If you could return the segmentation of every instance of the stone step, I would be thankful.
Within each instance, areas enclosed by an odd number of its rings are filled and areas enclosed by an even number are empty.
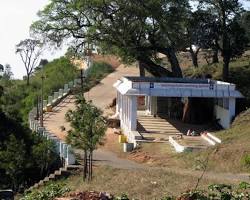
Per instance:
[[[164,143],[168,144],[168,140],[160,141],[149,140],[145,139],[146,140],[136,140],[137,143]]]
[[[143,122],[141,121],[146,122],[152,122],[163,123],[170,124],[168,121],[159,119],[145,119],[139,118],[136,120]]]
[[[68,165],[67,168],[68,171],[80,169],[83,169],[83,166],[81,165]]]
[[[60,170],[56,170],[54,173],[55,177],[56,176],[60,175],[59,176],[61,175],[61,171]]]
[[[50,174],[49,177],[49,179],[55,179],[55,174]]]
[[[159,126],[161,126],[171,128],[177,128],[173,126],[174,125],[163,123],[165,122],[161,123],[156,123],[152,122],[148,121],[150,122],[139,121],[140,124],[143,125]]]
[[[42,180],[38,182],[38,185],[39,187],[44,185],[44,181]]]
[[[179,133],[181,132],[175,129],[165,129],[157,127],[146,127],[148,126],[144,127],[146,126],[142,127],[145,128],[140,131],[143,131],[145,129],[145,131],[149,131],[164,132],[172,132]],[[137,129],[140,130],[140,128]]]
[[[50,181],[49,177],[45,177],[43,180],[43,182],[47,182]]]

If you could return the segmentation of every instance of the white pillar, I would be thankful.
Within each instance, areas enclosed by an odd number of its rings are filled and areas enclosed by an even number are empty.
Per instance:
[[[129,102],[129,125],[128,127],[130,131],[136,131],[137,127],[137,97],[135,96],[128,96]]]
[[[124,106],[125,108],[124,103],[125,100],[123,94],[121,97],[121,104],[120,117],[121,127],[123,130],[124,126],[124,113],[125,110]]]
[[[235,98],[229,98],[229,112],[230,122],[232,122],[233,117],[234,119],[235,113],[235,106],[236,102]]]
[[[156,115],[157,113],[157,97],[154,96],[150,96],[149,99],[149,110],[151,115]]]
[[[119,98],[120,103],[119,114],[119,118],[121,121],[122,114],[121,116],[122,112],[122,106],[123,100],[122,102],[123,98],[123,95],[120,95],[120,100]]]
[[[124,96],[124,129],[127,130],[127,96]]]
[[[129,130],[129,98],[130,97],[126,96],[126,129]]]
[[[73,155],[73,151],[69,145],[67,145],[67,153],[66,151],[67,155],[66,158],[67,156],[66,163],[67,165],[71,165],[75,164],[76,159],[75,158],[74,153]]]
[[[118,115],[120,111],[120,94],[117,90],[116,104],[116,115]]]
[[[150,115],[151,111],[150,113],[150,96],[145,96],[146,108],[146,114]]]

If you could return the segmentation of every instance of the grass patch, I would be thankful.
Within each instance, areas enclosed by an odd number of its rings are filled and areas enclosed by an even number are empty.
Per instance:
[[[84,91],[89,91],[91,88],[100,83],[101,80],[106,76],[114,71],[113,67],[111,65],[104,62],[94,62],[92,66],[88,71],[88,73],[87,77],[84,82]]]
[[[208,148],[206,151],[191,152],[183,153],[176,155],[176,159],[178,160],[178,166],[182,165],[188,167],[186,168],[190,168],[197,169],[197,160],[201,160],[206,158],[208,154],[210,154],[209,158],[208,169],[209,171],[226,172],[236,173],[245,172],[249,172],[250,166],[250,142],[249,138],[250,132],[249,126],[250,122],[250,108],[248,110],[239,115],[235,120],[231,128],[227,130],[223,130],[215,133],[218,137],[222,139],[222,144],[217,146]]]
[[[173,173],[167,172],[163,169],[154,169],[132,170],[126,170],[116,169],[109,167],[101,166],[94,169],[94,177],[92,182],[83,182],[82,178],[82,174],[80,171],[66,179],[62,183],[68,187],[72,191],[90,191],[107,192],[116,196],[120,196],[125,193],[129,198],[140,199],[160,199],[164,196],[178,196],[183,192],[193,188],[197,182],[197,178],[188,175],[184,176]],[[208,181],[204,179],[201,183],[199,189],[205,189],[210,184],[215,181]]]

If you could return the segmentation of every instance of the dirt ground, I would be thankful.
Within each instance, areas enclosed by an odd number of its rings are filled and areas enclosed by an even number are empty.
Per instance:
[[[172,167],[174,166],[180,168],[182,167],[182,163],[178,162],[175,158],[177,154],[176,153],[169,144],[163,143],[147,143],[141,144],[138,148],[133,151],[129,153],[124,153],[123,150],[123,144],[119,143],[119,134],[116,134],[121,130],[117,129],[108,128],[104,141],[104,145],[99,148],[104,149],[115,153],[119,156],[117,157],[128,159],[134,161],[138,163],[143,164],[150,166],[164,167],[169,166],[167,167]]]

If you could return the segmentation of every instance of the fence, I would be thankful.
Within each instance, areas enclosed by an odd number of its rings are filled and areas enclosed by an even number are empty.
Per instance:
[[[37,114],[37,110],[38,109],[34,108],[30,111],[29,116],[29,126],[31,130],[53,142],[55,146],[55,150],[56,152],[60,157],[63,162],[65,166],[75,164],[75,157],[72,150],[71,146],[67,144],[63,141],[61,140],[55,135],[51,132],[47,131],[45,128],[40,125],[40,121],[36,119]],[[50,111],[63,99],[70,93],[71,89],[75,87],[80,83],[80,79],[74,79],[76,80],[70,82],[67,84],[65,84],[63,89],[59,89],[58,91],[53,93],[53,95],[47,97],[49,98],[45,100],[43,100],[43,105],[44,105],[43,109],[45,112]]]

